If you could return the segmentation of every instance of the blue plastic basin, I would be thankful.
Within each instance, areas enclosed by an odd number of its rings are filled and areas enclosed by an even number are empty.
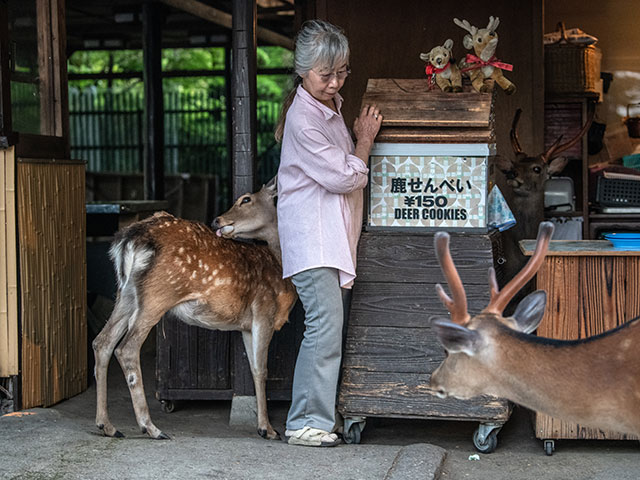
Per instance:
[[[640,233],[608,233],[604,235],[604,238],[612,243],[614,248],[620,250],[640,250]]]

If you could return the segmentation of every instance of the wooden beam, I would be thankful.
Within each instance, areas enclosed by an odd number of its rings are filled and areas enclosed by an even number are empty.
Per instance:
[[[233,24],[232,15],[204,4],[197,0],[160,0],[165,4],[177,9],[187,12],[198,17],[227,28],[232,29]],[[264,27],[256,26],[257,38],[262,41],[277,46],[281,46],[293,50],[294,44],[292,39]],[[233,3],[235,8],[236,0]]]
[[[62,158],[70,158],[70,136],[69,113],[67,61],[66,52],[66,0],[49,0],[50,15],[51,43],[51,51],[53,63],[52,77],[53,81],[55,103],[54,104],[55,136],[62,137],[65,143],[65,156]]]
[[[38,67],[39,77],[40,113],[40,134],[45,135],[55,136],[55,111],[54,106],[56,102],[53,74],[54,69],[53,62],[53,56],[51,40],[51,26],[50,3],[46,0],[36,0],[37,41]]]
[[[255,29],[257,12],[254,0],[233,0],[232,56],[231,76],[232,106],[232,188],[234,200],[244,193],[254,191],[256,166],[256,99],[257,95],[256,80],[256,40]],[[234,395],[254,395],[254,389],[250,371],[241,336],[236,334],[234,348]]]
[[[145,2],[143,6],[142,14],[143,20],[144,106],[145,113],[144,118],[144,198],[148,200],[164,200],[164,117],[161,57],[162,51],[161,46],[162,24],[164,20],[164,15],[158,3],[154,2]]]

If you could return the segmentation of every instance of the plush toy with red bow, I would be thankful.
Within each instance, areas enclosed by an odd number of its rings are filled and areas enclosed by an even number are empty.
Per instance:
[[[496,30],[499,24],[499,18],[490,16],[487,27],[479,29],[472,25],[466,20],[460,20],[454,17],[454,23],[470,33],[463,38],[463,44],[466,49],[473,49],[475,54],[468,54],[459,64],[461,71],[470,77],[474,89],[479,92],[486,92],[490,88],[484,83],[484,79],[492,79],[508,94],[513,94],[516,90],[516,86],[503,75],[503,70],[512,71],[514,66],[500,61],[496,58],[495,53],[498,42],[498,37]]]
[[[438,85],[442,91],[449,92],[458,92],[462,91],[462,79],[461,74],[457,66],[450,56],[452,56],[453,40],[447,39],[443,46],[434,47],[429,53],[420,53],[420,58],[427,63],[425,71],[429,81],[430,89]]]

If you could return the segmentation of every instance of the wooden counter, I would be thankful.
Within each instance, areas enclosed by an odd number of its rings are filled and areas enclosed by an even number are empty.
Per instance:
[[[537,331],[538,336],[560,339],[573,340],[600,334],[640,315],[640,251],[628,251],[616,249],[607,240],[593,241],[560,241],[550,241],[549,252],[536,277],[536,288],[546,290],[548,297],[545,315]],[[562,421],[543,414],[536,414],[536,437],[542,439],[631,439],[635,437],[615,432],[604,431]],[[520,246],[525,255],[531,255],[535,246],[535,240],[520,241]]]

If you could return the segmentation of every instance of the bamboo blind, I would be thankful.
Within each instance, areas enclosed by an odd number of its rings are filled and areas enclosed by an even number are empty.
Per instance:
[[[0,377],[6,377],[18,374],[18,324],[17,301],[17,268],[16,243],[15,192],[15,166],[14,147],[0,151]]]
[[[22,312],[22,408],[51,405],[81,392],[86,388],[87,376],[86,275],[85,167],[83,163],[67,161],[47,161],[19,159],[17,165],[18,230],[19,234],[21,302]]]

